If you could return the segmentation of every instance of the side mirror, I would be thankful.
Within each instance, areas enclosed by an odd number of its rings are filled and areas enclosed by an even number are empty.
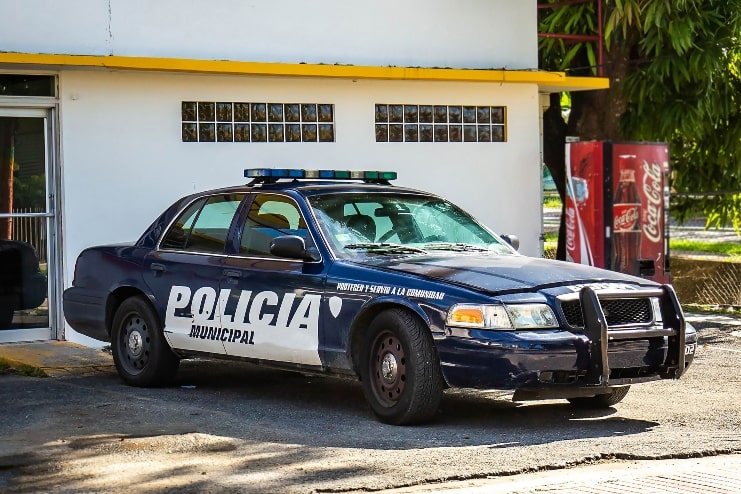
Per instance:
[[[274,255],[281,257],[315,262],[320,260],[320,256],[316,249],[312,247],[307,249],[303,238],[293,235],[285,235],[272,238],[270,245],[270,252]]]
[[[512,234],[502,234],[504,235],[500,235],[500,237],[512,246],[515,250],[519,250],[520,243],[519,239],[516,235]]]

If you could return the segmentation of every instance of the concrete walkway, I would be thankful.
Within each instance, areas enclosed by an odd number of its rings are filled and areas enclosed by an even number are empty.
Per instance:
[[[448,494],[486,494],[490,493],[535,494],[564,494],[568,493],[589,494],[734,494],[741,493],[741,454],[711,457],[671,460],[659,460],[625,461],[503,477],[417,486],[405,488],[378,491],[379,494],[415,494],[431,492],[440,492]]]
[[[70,342],[64,341],[43,341],[39,342],[17,343],[0,344],[0,360],[4,361],[12,367],[18,369],[23,367],[42,371],[46,376],[57,377],[75,375],[86,375],[98,372],[115,372],[113,361],[110,353],[100,349],[94,349]]]

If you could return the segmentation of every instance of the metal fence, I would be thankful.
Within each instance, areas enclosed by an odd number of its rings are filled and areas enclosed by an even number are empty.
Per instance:
[[[12,218],[12,238],[26,242],[32,245],[36,250],[40,263],[47,263],[47,230],[46,226],[47,218],[43,217],[21,217]],[[44,213],[44,209],[26,208],[13,210],[13,214],[36,213]]]
[[[707,258],[674,256],[671,261],[673,283],[682,303],[690,303],[706,305],[724,305],[741,306],[741,263],[733,262],[733,258],[723,259],[711,259]]]

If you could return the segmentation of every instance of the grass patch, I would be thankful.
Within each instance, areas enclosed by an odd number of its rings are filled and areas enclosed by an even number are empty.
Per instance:
[[[711,314],[718,314],[736,316],[741,316],[741,307],[737,306],[716,305],[698,304],[682,304],[683,310],[694,313]]]
[[[49,377],[42,369],[25,364],[16,365],[5,359],[0,357],[0,375],[5,374],[13,374],[31,377]]]
[[[733,256],[741,256],[741,243],[723,242],[706,242],[694,240],[676,239],[670,239],[670,249],[673,250],[694,252]]]
[[[544,195],[543,202],[543,207],[546,208],[559,209],[562,207],[562,203],[558,194],[550,194]]]
[[[670,249],[673,251],[680,251],[701,253],[717,255],[736,256],[741,256],[741,243],[727,242],[710,242],[698,240],[674,239],[670,239]],[[555,247],[558,240],[558,232],[546,232],[544,235],[544,241],[546,245]]]

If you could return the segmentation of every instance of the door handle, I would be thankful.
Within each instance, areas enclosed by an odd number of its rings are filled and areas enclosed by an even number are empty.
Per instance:
[[[165,265],[158,263],[153,263],[150,265],[150,269],[156,273],[162,273],[166,271],[166,269]]]
[[[236,270],[225,270],[223,274],[227,278],[236,280],[237,279],[241,278],[241,272]]]

